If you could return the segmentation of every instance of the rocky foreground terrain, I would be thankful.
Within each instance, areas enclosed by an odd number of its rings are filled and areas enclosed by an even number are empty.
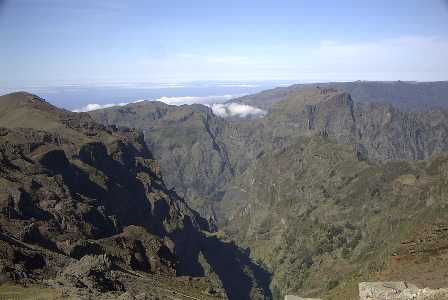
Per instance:
[[[77,114],[56,108],[37,96],[25,93],[15,93],[0,97],[0,280],[5,283],[0,288],[0,296],[84,299],[260,299],[271,298],[268,286],[269,274],[249,259],[247,253],[230,241],[223,240],[211,230],[207,221],[189,207],[181,197],[166,187],[158,164],[144,142],[143,135],[135,130],[99,125],[86,114]]]

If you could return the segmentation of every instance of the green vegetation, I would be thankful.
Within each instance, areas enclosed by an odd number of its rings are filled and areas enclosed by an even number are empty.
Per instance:
[[[69,300],[77,298],[62,294],[62,292],[56,289],[44,288],[37,286],[29,286],[25,287],[16,285],[8,284],[2,284],[0,287],[0,299],[23,300],[58,300],[67,299]]]

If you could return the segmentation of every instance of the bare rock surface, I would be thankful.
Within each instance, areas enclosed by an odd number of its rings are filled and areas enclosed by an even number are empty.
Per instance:
[[[413,284],[405,282],[363,282],[359,284],[359,292],[360,300],[439,300],[448,299],[448,289],[433,289],[427,288],[421,289]]]
[[[285,295],[285,296],[284,300],[320,300],[322,299],[314,298],[303,298],[298,296],[292,295]]]
[[[64,270],[62,275],[65,279],[76,287],[85,288],[90,288],[102,291],[120,291],[124,290],[123,284],[114,278],[112,262],[107,255],[99,255],[97,256],[84,256],[78,261],[71,264]]]

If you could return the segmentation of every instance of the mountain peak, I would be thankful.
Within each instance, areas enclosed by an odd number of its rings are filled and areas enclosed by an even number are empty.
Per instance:
[[[91,121],[90,117],[86,114],[77,114],[57,107],[51,104],[44,99],[33,94],[21,91],[0,96],[0,127],[13,128],[19,127],[26,128],[39,128],[43,130],[52,130],[59,128],[67,127],[65,123],[66,120],[77,119],[82,119],[85,121]]]
[[[51,111],[68,112],[64,110],[56,107],[51,104],[44,99],[38,96],[28,92],[20,91],[0,96],[0,111],[6,112],[7,111],[11,112],[20,108],[31,109],[36,109],[46,111]]]
[[[26,104],[30,104],[43,103],[49,104],[46,100],[34,94],[24,91],[17,91],[19,92],[15,92],[7,94],[6,94],[0,97],[0,105],[4,106],[4,105],[17,103],[22,105]]]

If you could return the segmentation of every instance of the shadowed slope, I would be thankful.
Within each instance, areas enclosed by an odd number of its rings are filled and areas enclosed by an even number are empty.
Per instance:
[[[207,240],[208,223],[195,212],[174,192],[165,186],[158,163],[153,158],[144,141],[142,134],[133,130],[101,125],[95,122],[86,114],[77,114],[58,109],[37,97],[23,92],[0,97],[0,122],[3,126],[0,130],[0,202],[1,272],[13,280],[47,284],[80,293],[79,287],[89,288],[92,294],[106,297],[107,292],[121,293],[125,290],[133,291],[144,288],[144,280],[155,280],[157,285],[182,286],[184,294],[199,295],[206,289],[214,292],[199,297],[210,298],[214,295],[235,299],[235,286],[227,284],[228,275],[218,271],[221,267],[219,260],[210,261],[210,271],[205,274],[203,261],[198,260],[201,253],[210,252]],[[246,278],[243,290],[255,298],[270,298],[264,281],[249,270],[257,268],[239,248],[234,247],[227,260],[240,262],[244,266],[232,276]],[[189,285],[184,285],[178,275],[206,276]],[[150,295],[164,295],[160,289],[150,290]],[[222,241],[216,240],[215,247],[227,247]],[[35,264],[30,261],[43,262]]]

